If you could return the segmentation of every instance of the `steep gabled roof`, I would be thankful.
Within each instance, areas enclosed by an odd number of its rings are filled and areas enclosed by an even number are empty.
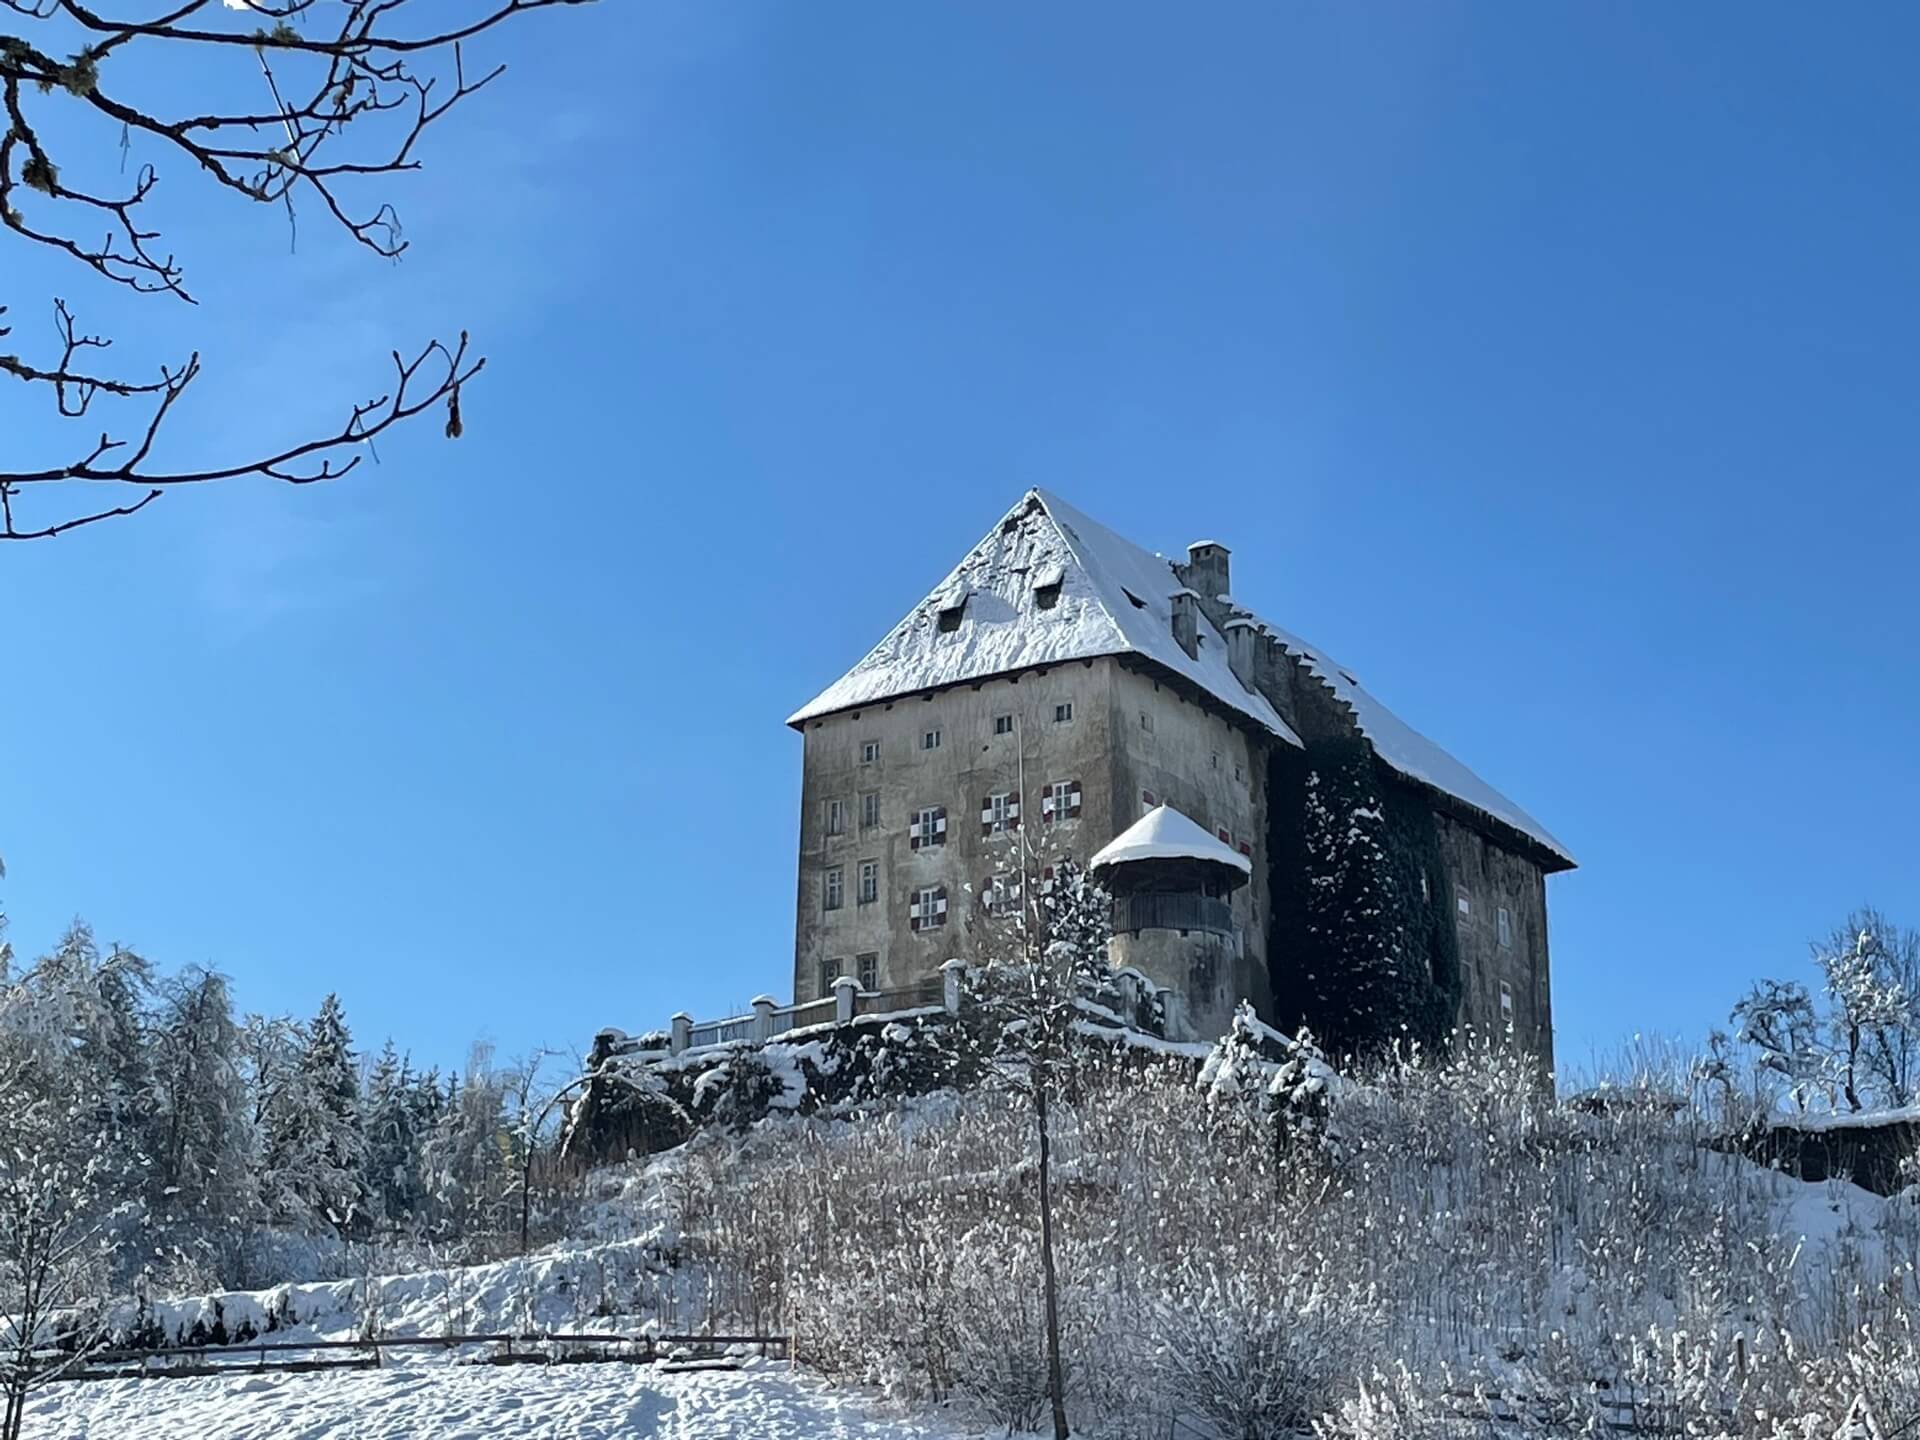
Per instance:
[[[1227,866],[1244,874],[1251,874],[1251,861],[1209,833],[1190,817],[1166,804],[1156,806],[1093,856],[1089,863],[1089,873],[1096,874],[1111,866],[1149,860],[1188,859]]]
[[[846,675],[789,718],[790,725],[869,703],[1039,666],[1113,655],[1138,655],[1202,688],[1215,699],[1290,744],[1300,739],[1263,695],[1248,690],[1231,671],[1225,639],[1203,612],[1197,613],[1198,655],[1190,658],[1172,636],[1171,597],[1185,587],[1169,560],[1127,541],[1048,491],[1031,490],[940,584]],[[1527,837],[1570,867],[1574,858],[1536,820],[1440,747],[1407,725],[1362,687],[1350,671],[1305,641],[1252,617],[1353,711],[1359,730],[1389,769],[1443,793]],[[1044,590],[1057,590],[1050,606],[1041,604]]]
[[[1044,491],[1031,491],[903,621],[845,676],[788,719],[790,725],[876,701],[1044,665],[1121,654],[1142,655],[1187,680],[1278,737],[1297,745],[1300,740],[1265,698],[1242,687],[1230,669],[1225,639],[1202,614],[1198,619],[1198,657],[1189,657],[1171,633],[1171,596],[1183,586],[1166,561],[1134,546]],[[1043,589],[1059,592],[1043,606]]]
[[[1359,729],[1382,761],[1399,774],[1433,788],[1527,836],[1569,868],[1576,864],[1572,856],[1540,823],[1445,750],[1401,720],[1358,682],[1352,673],[1317,648],[1269,623],[1259,622],[1275,639],[1352,710]]]

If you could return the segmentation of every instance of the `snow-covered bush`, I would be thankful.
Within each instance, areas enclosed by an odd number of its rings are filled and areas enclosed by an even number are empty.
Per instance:
[[[1310,1423],[1341,1440],[1486,1434],[1490,1416],[1516,1416],[1549,1433],[1602,1432],[1625,1417],[1646,1433],[1783,1440],[1807,1416],[1823,1440],[1862,1394],[1881,1416],[1920,1402],[1907,1299],[1920,1257],[1920,1206],[1842,1187],[1804,1185],[1704,1145],[1716,1128],[1692,1103],[1689,1070],[1644,1071],[1557,1103],[1531,1060],[1495,1044],[1464,1044],[1449,1061],[1412,1059],[1337,1078],[1308,1053],[1249,1028],[1202,1069],[1170,1058],[1150,1064],[1095,1045],[1052,1115],[1063,1368],[1076,1430],[1163,1437],[1173,1420],[1219,1435],[1279,1435]],[[730,1150],[714,1136],[682,1215],[698,1263],[738,1272],[742,1307],[795,1333],[802,1360],[834,1375],[961,1407],[998,1427],[1028,1428],[1046,1417],[1046,1387],[1031,1116],[1018,1094],[983,1089],[931,1095],[842,1122],[792,1118]],[[1275,1143],[1276,1080],[1282,1111],[1314,1117]]]

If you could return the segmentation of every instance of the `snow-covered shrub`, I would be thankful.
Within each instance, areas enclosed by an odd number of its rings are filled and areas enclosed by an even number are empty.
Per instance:
[[[1165,1393],[1179,1396],[1221,1436],[1244,1440],[1301,1432],[1350,1392],[1356,1359],[1371,1353],[1380,1328],[1379,1300],[1323,1274],[1317,1257],[1290,1249],[1279,1235],[1270,1244],[1222,1258],[1185,1257],[1165,1279],[1149,1319],[1157,1350],[1157,1374]]]

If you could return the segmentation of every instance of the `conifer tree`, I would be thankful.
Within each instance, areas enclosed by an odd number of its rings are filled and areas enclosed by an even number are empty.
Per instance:
[[[1400,1043],[1415,1032],[1425,982],[1424,963],[1411,954],[1406,919],[1410,911],[1392,855],[1385,802],[1366,746],[1326,746],[1306,778],[1304,829],[1307,861],[1306,932],[1301,940],[1305,1023],[1338,1054]]]
[[[421,1171],[422,1132],[418,1127],[418,1084],[405,1058],[400,1056],[389,1039],[369,1074],[366,1099],[367,1187],[374,1214],[391,1225],[408,1225],[423,1213],[425,1197]]]
[[[265,1137],[263,1168],[275,1209],[282,1220],[314,1229],[327,1228],[347,1234],[363,1226],[367,1218],[365,1179],[366,1151],[351,1038],[338,997],[329,993],[312,1023],[290,1029],[292,1053],[269,1058],[277,1071],[264,1114]]]

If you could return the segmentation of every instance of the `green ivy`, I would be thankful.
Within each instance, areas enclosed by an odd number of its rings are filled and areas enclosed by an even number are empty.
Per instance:
[[[1269,773],[1271,912],[1268,945],[1277,1024],[1288,1033],[1306,1027],[1335,1053],[1367,1053],[1416,1043],[1425,1050],[1446,1050],[1462,993],[1458,943],[1446,901],[1448,887],[1436,819],[1417,792],[1382,771],[1369,746],[1361,740],[1311,741],[1302,755],[1277,755]]]

